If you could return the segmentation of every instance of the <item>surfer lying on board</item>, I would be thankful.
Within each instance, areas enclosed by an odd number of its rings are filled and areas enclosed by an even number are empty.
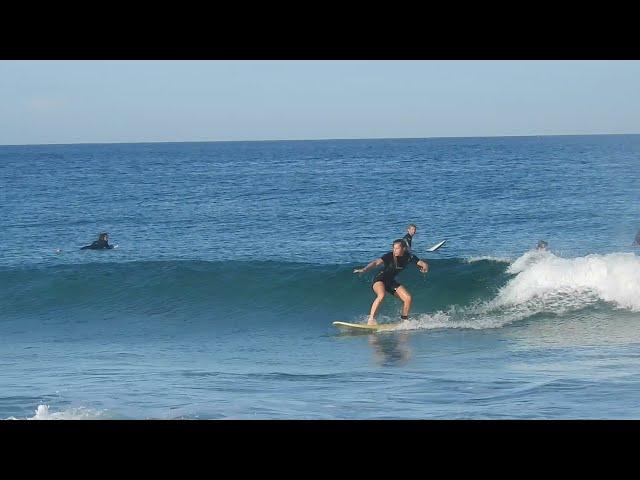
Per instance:
[[[98,240],[94,241],[91,245],[81,247],[81,250],[88,249],[113,249],[114,246],[108,244],[108,237],[109,239],[108,233],[100,233]]]
[[[428,265],[426,261],[420,259],[416,256],[407,252],[403,239],[398,239],[393,242],[393,250],[385,254],[380,258],[376,259],[363,268],[354,270],[353,273],[364,273],[378,266],[384,264],[384,268],[374,277],[372,288],[376,296],[372,304],[367,325],[377,325],[375,318],[385,296],[385,290],[399,298],[403,303],[401,319],[404,320],[408,319],[411,306],[412,298],[407,289],[402,285],[395,281],[395,276],[405,268],[410,262],[415,262],[422,273],[427,273],[428,269]]]

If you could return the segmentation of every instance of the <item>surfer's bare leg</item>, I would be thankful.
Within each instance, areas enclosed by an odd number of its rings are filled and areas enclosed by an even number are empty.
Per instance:
[[[372,304],[369,318],[367,324],[370,325],[374,325],[377,323],[375,318],[380,307],[384,299],[385,295],[385,289],[383,281],[378,281],[373,284],[372,288],[377,296],[374,300]]]
[[[412,296],[405,287],[402,285],[396,288],[395,295],[403,302],[402,315],[404,317],[408,316],[411,308],[412,300]]]

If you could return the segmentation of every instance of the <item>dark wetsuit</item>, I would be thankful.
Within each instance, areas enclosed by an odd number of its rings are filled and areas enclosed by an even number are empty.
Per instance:
[[[402,238],[403,242],[405,245],[407,252],[411,252],[412,236],[408,233]]]
[[[377,273],[373,280],[373,283],[380,281],[384,282],[385,290],[394,295],[395,291],[400,285],[399,283],[395,281],[395,276],[399,273],[411,262],[418,262],[419,258],[413,254],[407,253],[400,257],[397,257],[397,263],[394,263],[393,252],[388,252],[381,257],[384,263],[384,267],[381,271]]]
[[[81,247],[81,249],[114,249],[113,245],[109,245],[107,240],[96,240],[90,245],[86,245],[88,246]]]

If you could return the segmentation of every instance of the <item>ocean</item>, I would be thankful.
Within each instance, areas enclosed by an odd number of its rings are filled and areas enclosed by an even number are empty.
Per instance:
[[[0,419],[640,419],[640,247],[631,245],[640,227],[640,135],[574,136],[0,146]],[[390,250],[392,241],[403,236],[409,223],[418,224],[412,250],[430,264],[426,275],[411,266],[396,278],[414,296],[410,318],[392,331],[373,334],[344,334],[332,326],[332,321],[365,322],[374,296],[370,284],[376,272],[351,273]],[[398,322],[402,303],[387,295],[380,313],[379,322]],[[104,251],[80,250],[106,231],[116,249]],[[428,247],[446,238],[445,247],[429,254]],[[534,248],[541,238],[549,243],[546,252]]]

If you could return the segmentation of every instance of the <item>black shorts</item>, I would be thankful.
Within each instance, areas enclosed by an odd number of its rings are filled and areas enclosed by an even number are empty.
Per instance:
[[[389,279],[381,275],[377,275],[374,279],[372,283],[372,285],[379,281],[381,281],[384,283],[385,289],[388,293],[394,294],[396,293],[396,289],[402,285],[397,282],[393,278]]]

